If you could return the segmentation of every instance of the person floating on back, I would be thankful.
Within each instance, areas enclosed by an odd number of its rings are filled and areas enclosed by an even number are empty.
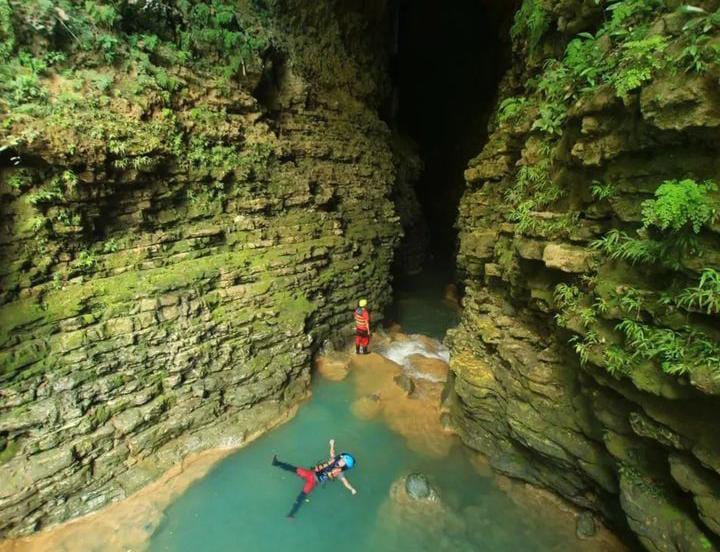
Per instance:
[[[356,354],[369,354],[369,344],[371,335],[370,328],[370,314],[366,307],[368,302],[364,299],[360,299],[358,306],[354,312],[355,325],[356,343]]]
[[[348,490],[354,495],[358,492],[354,489],[344,476],[344,472],[353,468],[356,463],[355,458],[350,454],[345,452],[335,455],[335,442],[332,438],[329,442],[330,448],[330,460],[325,463],[321,463],[309,469],[300,468],[278,460],[276,454],[273,458],[272,465],[284,470],[292,472],[305,481],[305,485],[295,501],[287,517],[293,518],[306,498],[311,493],[318,483],[324,484],[326,481],[331,480],[339,479]]]

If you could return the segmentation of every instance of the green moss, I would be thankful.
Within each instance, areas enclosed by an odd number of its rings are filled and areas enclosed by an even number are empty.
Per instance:
[[[520,9],[516,14],[511,33],[513,40],[517,41],[522,37],[526,37],[531,52],[538,46],[543,36],[548,30],[550,26],[551,20],[542,0],[524,0]]]
[[[14,440],[9,440],[5,445],[5,446],[0,452],[0,465],[4,464],[12,460],[19,450],[18,443]]]
[[[101,405],[95,409],[93,413],[90,415],[90,419],[92,426],[96,428],[101,426],[105,424],[110,418],[112,414],[110,408],[104,405]]]

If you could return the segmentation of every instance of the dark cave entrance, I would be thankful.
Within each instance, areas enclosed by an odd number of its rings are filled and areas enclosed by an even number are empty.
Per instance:
[[[415,188],[429,229],[429,252],[438,264],[453,266],[457,244],[457,231],[455,227],[459,203],[465,187],[463,174],[469,160],[480,152],[487,139],[487,123],[494,107],[499,83],[511,61],[511,47],[509,31],[519,0],[455,0],[443,3],[431,0],[398,0],[396,16],[395,111],[394,124],[399,131],[416,142],[426,168]]]

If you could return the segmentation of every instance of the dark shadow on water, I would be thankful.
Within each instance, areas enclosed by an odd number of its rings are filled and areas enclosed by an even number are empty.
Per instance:
[[[454,285],[454,273],[452,264],[436,262],[417,275],[405,276],[397,276],[394,285],[394,303],[388,311],[386,319],[389,324],[396,323],[401,325],[404,333],[411,334],[422,334],[442,341],[447,330],[457,325],[460,320],[456,299],[457,289]]]

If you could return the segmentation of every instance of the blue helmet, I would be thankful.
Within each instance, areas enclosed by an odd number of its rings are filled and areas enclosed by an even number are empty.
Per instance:
[[[343,453],[340,453],[339,458],[344,460],[347,467],[347,469],[352,469],[354,466],[356,462],[355,458],[350,454],[345,452],[341,452]]]

